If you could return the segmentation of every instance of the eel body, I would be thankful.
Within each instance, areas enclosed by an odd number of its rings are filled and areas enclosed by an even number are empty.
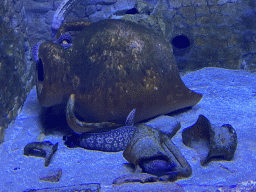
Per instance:
[[[77,147],[81,147],[86,149],[102,151],[107,152],[118,152],[124,150],[130,141],[136,129],[137,128],[133,126],[134,124],[134,118],[136,110],[137,109],[133,109],[129,114],[126,119],[125,126],[119,127],[119,128],[104,132],[92,133],[75,134],[71,136],[64,136],[63,139],[65,141],[65,145],[71,148]]]
[[[52,32],[51,37],[54,37],[56,34],[58,29],[59,29],[63,22],[65,18],[65,16],[68,12],[70,10],[75,6],[78,1],[79,0],[63,0],[63,1],[57,9],[55,13],[54,14],[51,29],[52,27]]]
[[[130,141],[136,129],[136,127],[130,126],[125,126],[107,132],[97,133],[85,133],[80,135],[76,134],[71,136],[64,136],[63,139],[65,141],[65,145],[71,148],[78,147],[84,148],[86,149],[102,151],[107,152],[116,152],[123,151],[126,147]]]

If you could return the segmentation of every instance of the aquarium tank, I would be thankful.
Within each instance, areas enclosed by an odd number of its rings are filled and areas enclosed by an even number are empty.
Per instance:
[[[127,192],[158,191],[201,192],[208,191],[256,191],[256,9],[256,0],[0,0],[0,169],[0,192],[69,191]]]

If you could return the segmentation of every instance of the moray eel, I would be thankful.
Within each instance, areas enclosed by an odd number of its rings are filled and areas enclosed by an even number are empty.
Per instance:
[[[116,152],[124,150],[130,141],[136,129],[137,128],[133,126],[136,109],[133,109],[129,114],[126,120],[125,125],[125,126],[112,130],[106,132],[94,133],[86,133],[79,135],[80,134],[75,134],[71,136],[64,136],[63,139],[65,141],[65,145],[70,148],[81,147],[86,149],[102,151],[109,152]]]
[[[51,142],[48,141],[44,141],[46,142],[35,142],[27,144],[24,149],[24,155],[28,156],[32,156],[41,157],[45,158],[45,167],[47,167],[48,166],[53,155],[54,155],[58,148],[58,144],[57,142],[54,146]]]
[[[38,62],[37,61],[39,60],[38,53],[39,45],[40,47],[41,43],[38,43],[32,47],[32,52],[34,61]]]
[[[62,2],[57,9],[54,14],[52,23],[51,27],[52,31],[51,37],[54,37],[56,35],[57,31],[60,27],[62,24],[64,20],[65,16],[68,12],[70,10],[77,4],[75,3],[79,1],[77,0],[63,0]]]
[[[130,141],[136,129],[136,127],[130,126],[125,126],[107,132],[101,133],[85,133],[80,135],[78,134],[73,135],[68,137],[66,136],[63,137],[64,143],[67,147],[72,148],[79,147],[91,150],[95,150],[107,152],[116,152],[123,151],[126,147]]]

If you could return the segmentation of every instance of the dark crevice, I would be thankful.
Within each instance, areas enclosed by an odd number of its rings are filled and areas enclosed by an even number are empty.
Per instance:
[[[36,68],[37,66],[38,80],[40,81],[44,81],[44,71],[42,61],[40,57],[38,61],[37,60]]]
[[[127,14],[139,14],[138,10],[135,8],[133,8],[128,10],[124,13]]]
[[[174,37],[171,42],[173,46],[179,49],[184,49],[190,46],[190,40],[184,35],[179,35],[175,37]]]

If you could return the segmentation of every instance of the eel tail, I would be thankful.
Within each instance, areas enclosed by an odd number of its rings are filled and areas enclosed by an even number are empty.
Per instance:
[[[64,20],[66,15],[69,11],[70,10],[75,6],[76,2],[78,2],[78,0],[63,0],[62,2],[55,12],[53,18],[51,27],[52,31],[51,35],[52,39],[56,34],[58,30],[62,24]]]

